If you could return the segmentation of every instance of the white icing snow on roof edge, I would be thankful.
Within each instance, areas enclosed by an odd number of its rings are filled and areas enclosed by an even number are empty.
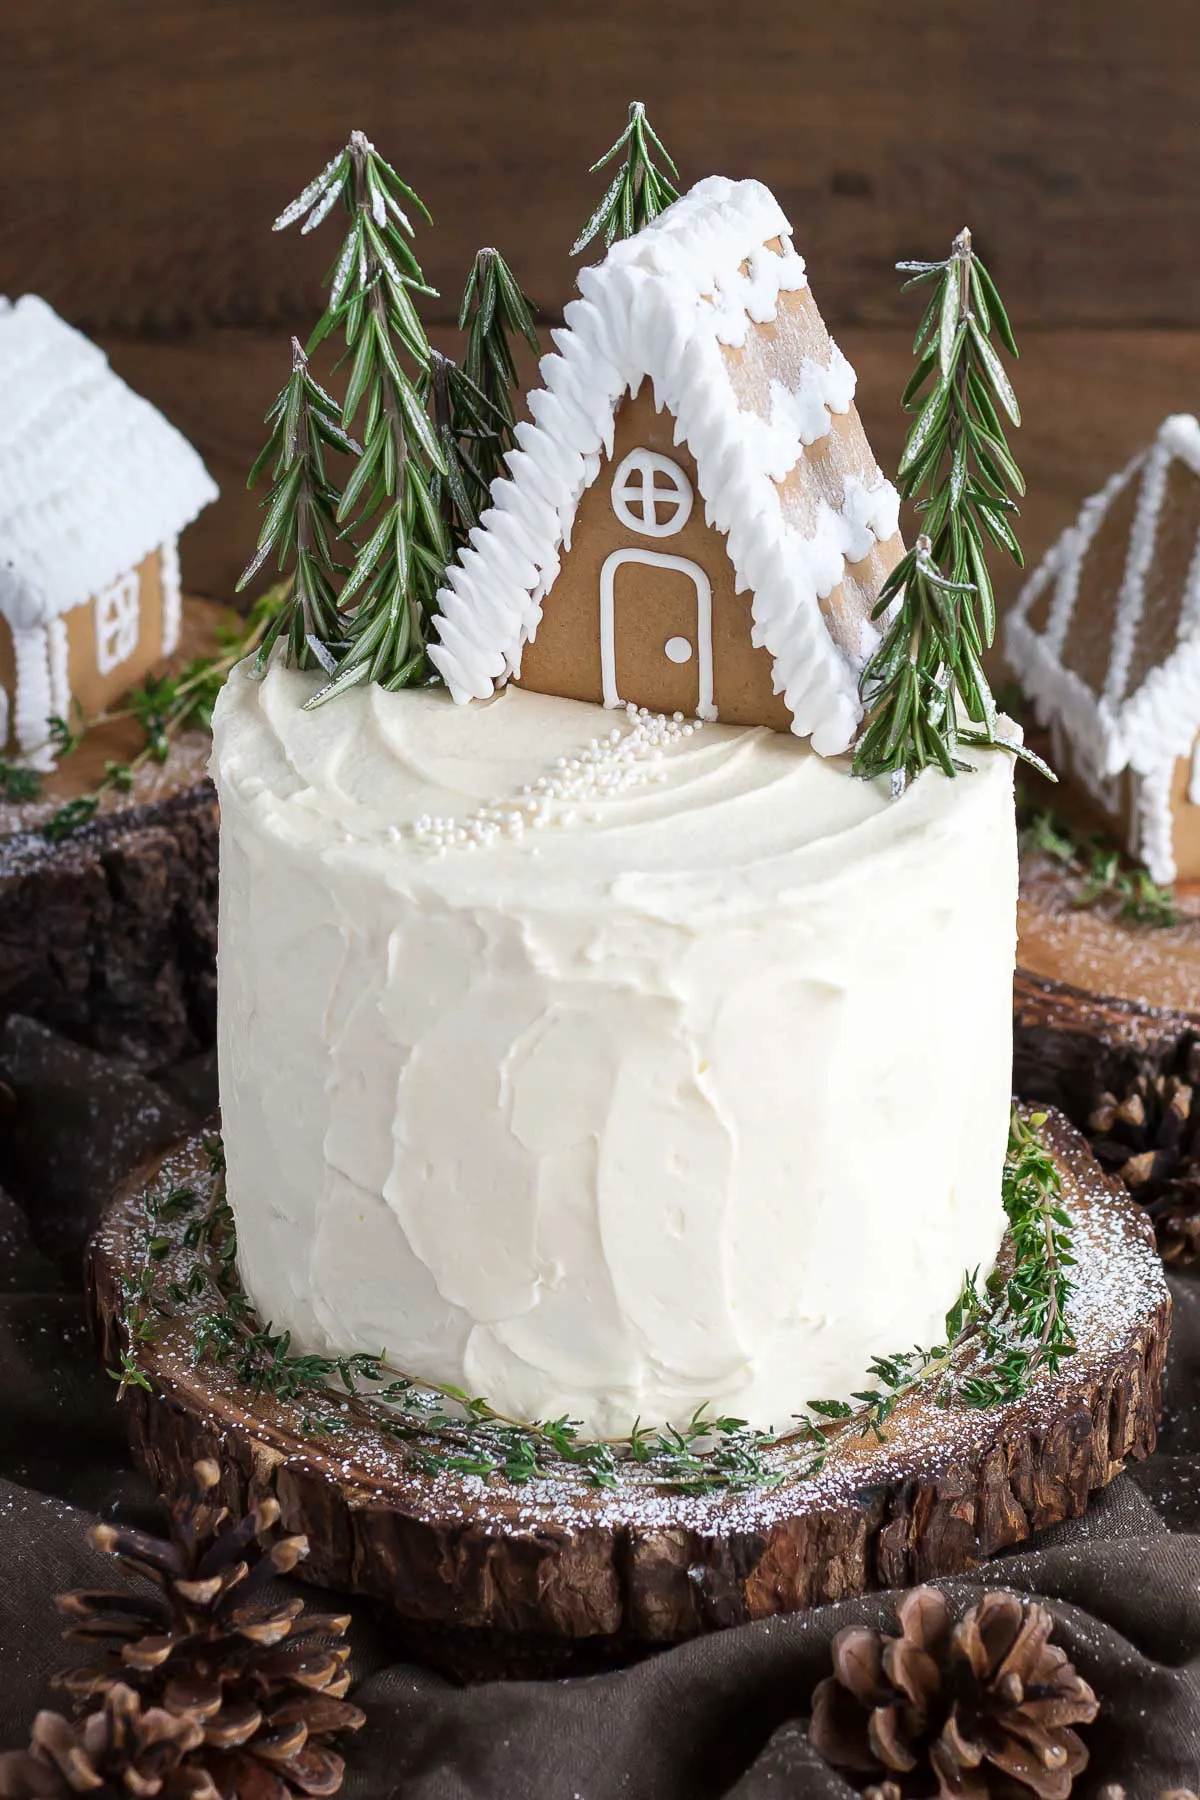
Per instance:
[[[1150,449],[1142,452],[1085,503],[1076,522],[1059,537],[1025,585],[1005,624],[1005,653],[1044,726],[1057,718],[1082,757],[1102,776],[1114,776],[1128,767],[1145,776],[1190,753],[1200,725],[1200,541],[1195,549],[1180,598],[1175,646],[1162,662],[1150,670],[1134,692],[1122,698],[1146,598],[1145,578],[1152,556],[1170,463],[1180,458],[1200,477],[1200,424],[1193,415],[1176,414],[1164,420]],[[1062,664],[1061,655],[1077,605],[1082,564],[1088,548],[1119,492],[1140,476],[1140,491],[1129,541],[1104,689],[1097,695],[1077,673]],[[1055,588],[1043,633],[1029,625],[1031,609],[1048,584]]]
[[[198,454],[166,419],[113,372],[101,350],[59,317],[46,302],[30,294],[13,304],[0,298],[0,609],[17,632],[43,624],[91,597],[184,529],[218,493]]]
[[[642,232],[613,246],[602,263],[580,272],[581,299],[570,304],[540,370],[545,385],[528,398],[533,423],[519,425],[508,478],[493,482],[491,506],[448,572],[430,655],[457,701],[485,698],[520,667],[522,647],[535,635],[545,597],[557,576],[580,499],[612,448],[615,410],[624,395],[647,377],[695,459],[708,522],[724,532],[739,591],[752,594],[752,640],[773,656],[775,685],[793,715],[793,730],[824,755],[847,749],[861,715],[857,666],[833,643],[818,604],[839,582],[846,568],[896,531],[899,500],[890,482],[869,489],[848,478],[841,512],[822,504],[812,538],[784,520],[777,484],[801,458],[805,444],[828,431],[830,411],[846,412],[854,396],[854,372],[836,349],[828,367],[806,364],[801,391],[767,418],[738,406],[721,349],[744,343],[751,328],[774,319],[780,294],[806,286],[804,262],[791,247],[789,222],[769,190],[757,182],[712,177],[700,183]],[[781,238],[781,255],[763,246]]]

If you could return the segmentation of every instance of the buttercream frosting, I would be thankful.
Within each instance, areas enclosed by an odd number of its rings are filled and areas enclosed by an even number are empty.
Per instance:
[[[361,689],[306,713],[315,678],[274,665],[261,682],[236,669],[216,709],[213,766],[221,798],[220,1063],[224,1133],[243,1282],[261,1314],[308,1349],[379,1352],[412,1376],[463,1387],[513,1417],[571,1416],[599,1435],[685,1417],[703,1402],[778,1430],[811,1397],[848,1397],[873,1355],[935,1340],[965,1270],[990,1268],[1004,1228],[999,1189],[1008,1117],[1017,869],[1010,758],[988,753],[970,777],[924,773],[898,801],[792,738],[761,729],[646,721],[509,686],[487,705],[456,706],[445,691]]]

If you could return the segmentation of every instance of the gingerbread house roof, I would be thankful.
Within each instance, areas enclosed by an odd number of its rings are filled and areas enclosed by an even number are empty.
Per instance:
[[[1059,724],[1086,765],[1099,776],[1113,776],[1128,766],[1144,776],[1190,751],[1200,725],[1200,425],[1192,415],[1173,415],[1164,420],[1153,442],[1084,504],[1075,523],[1062,534],[1027,583],[1004,627],[1007,656],[1043,724]]]
[[[133,392],[112,370],[101,350],[60,318],[44,300],[30,294],[14,304],[0,297],[0,613],[18,630],[32,629],[89,598],[184,528],[218,493],[197,453],[151,404]]]
[[[493,482],[491,506],[447,575],[432,656],[456,700],[483,699],[520,667],[522,648],[533,636],[567,548],[578,503],[612,449],[615,413],[622,399],[647,378],[694,458],[708,522],[724,532],[739,591],[750,593],[751,637],[773,658],[775,691],[783,694],[796,731],[826,755],[846,749],[861,715],[857,679],[877,636],[865,602],[854,622],[855,641],[839,643],[820,605],[853,566],[897,531],[898,495],[870,458],[864,465],[839,441],[828,447],[819,481],[803,482],[806,448],[830,434],[832,416],[850,411],[855,375],[816,317],[808,340],[796,346],[796,380],[789,387],[753,368],[754,341],[776,318],[781,293],[806,287],[805,264],[792,247],[788,220],[769,191],[759,183],[713,177],[701,182],[637,235],[613,245],[602,263],[580,272],[580,290],[540,367],[544,386],[528,397],[532,422],[520,424],[507,478]]]

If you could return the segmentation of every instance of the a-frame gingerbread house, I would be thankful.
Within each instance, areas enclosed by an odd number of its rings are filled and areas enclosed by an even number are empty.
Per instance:
[[[1041,723],[1051,732],[1056,772],[1078,787],[1128,850],[1160,883],[1200,880],[1200,424],[1192,415],[1173,415],[1162,423],[1154,441],[1084,504],[1075,523],[1059,537],[1030,579],[1005,624],[1005,652]]]
[[[846,750],[860,720],[859,675],[879,633],[869,618],[883,579],[902,554],[896,492],[875,463],[853,403],[855,374],[824,328],[782,210],[761,183],[708,178],[578,279],[582,298],[569,305],[518,436],[508,478],[492,484],[492,505],[446,578],[432,657],[456,700],[484,699],[509,678],[541,692],[793,731],[824,755]]]

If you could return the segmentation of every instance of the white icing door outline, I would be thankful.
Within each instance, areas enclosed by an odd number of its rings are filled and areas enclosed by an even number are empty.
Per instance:
[[[697,617],[698,691],[697,717],[714,722],[718,717],[713,698],[712,593],[709,578],[700,565],[685,557],[642,548],[625,548],[611,552],[603,564],[600,575],[600,632],[603,699],[605,707],[616,708],[625,704],[619,695],[616,670],[614,590],[617,570],[628,563],[680,571],[690,577],[696,589]]]

